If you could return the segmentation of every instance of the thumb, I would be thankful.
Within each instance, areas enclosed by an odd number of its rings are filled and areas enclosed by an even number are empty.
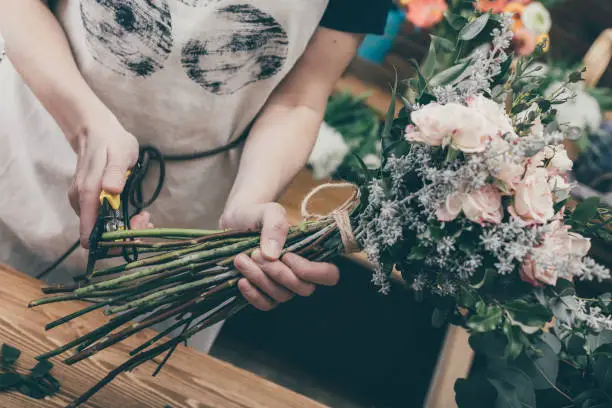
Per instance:
[[[133,164],[125,157],[115,154],[116,155],[109,154],[107,163],[101,182],[102,189],[112,194],[118,194],[122,192],[126,182],[126,173]]]
[[[261,245],[262,255],[269,261],[278,260],[280,256],[285,243],[289,226],[286,219],[284,207],[276,203],[271,203],[266,205],[263,211],[261,239]]]

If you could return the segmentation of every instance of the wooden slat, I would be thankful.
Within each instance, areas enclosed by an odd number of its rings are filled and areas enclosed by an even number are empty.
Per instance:
[[[150,361],[130,373],[122,374],[90,400],[83,408],[162,408],[167,404],[174,408],[193,408],[216,407],[220,408],[319,407],[324,406],[303,396],[279,386],[250,373],[181,345],[157,377],[150,377],[156,365]],[[45,324],[79,309],[84,304],[75,302],[48,305],[33,309],[26,308],[28,302],[41,296],[39,281],[4,266],[0,266],[0,343],[8,343],[22,350],[21,364],[32,367],[34,363],[33,357],[58,346],[96,327],[108,318],[99,313],[93,313],[47,332],[43,330]],[[152,336],[154,332],[146,329],[142,334],[129,339],[89,359],[68,367],[57,358],[51,360],[56,364],[51,373],[61,382],[62,389],[59,395],[43,400],[34,400],[17,393],[0,392],[0,408],[60,408],[92,386],[110,370],[120,364],[127,358],[129,350]]]

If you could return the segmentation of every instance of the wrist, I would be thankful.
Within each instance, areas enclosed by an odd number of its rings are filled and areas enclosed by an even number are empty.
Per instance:
[[[117,121],[115,115],[99,100],[86,101],[80,106],[70,111],[65,113],[66,117],[63,128],[66,138],[76,151],[79,145],[87,140],[91,134],[99,134],[99,132],[94,132],[93,129],[98,129],[102,127],[106,128]]]

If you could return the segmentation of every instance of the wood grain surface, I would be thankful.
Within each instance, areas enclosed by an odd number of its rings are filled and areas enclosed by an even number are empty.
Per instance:
[[[310,399],[265,380],[255,375],[181,345],[157,377],[150,377],[156,363],[147,362],[132,372],[123,374],[96,395],[82,407],[95,408],[164,408],[167,404],[173,408],[193,408],[216,407],[220,408],[275,407],[281,408],[324,407]],[[22,350],[20,367],[33,367],[35,361],[33,357],[54,348],[99,325],[107,318],[100,313],[92,313],[45,333],[44,326],[49,322],[79,309],[83,304],[72,302],[48,305],[33,309],[26,308],[28,302],[41,296],[41,282],[0,264],[0,343],[7,343]],[[0,392],[0,408],[62,408],[75,397],[90,388],[109,371],[125,360],[129,350],[152,336],[154,332],[147,329],[144,333],[102,352],[90,359],[71,366],[64,365],[58,357],[51,360],[55,363],[52,373],[60,382],[62,387],[60,394],[44,400],[35,400],[14,392]]]

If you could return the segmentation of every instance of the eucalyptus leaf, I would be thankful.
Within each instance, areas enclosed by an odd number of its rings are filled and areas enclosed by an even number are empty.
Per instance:
[[[591,351],[596,352],[603,346],[610,345],[612,346],[612,330],[604,330],[596,334],[591,334],[587,336],[587,345]]]
[[[395,115],[396,99],[398,83],[397,82],[397,75],[394,84],[391,90],[391,94],[390,103],[386,114],[384,126],[382,130],[381,137],[383,149],[386,149],[389,144],[394,141],[391,139],[392,133],[391,131]]]
[[[430,79],[429,83],[429,87],[433,88],[450,84],[462,75],[465,71],[471,64],[471,59],[462,63],[455,65],[440,72],[435,75]]]
[[[518,398],[518,395],[515,388],[504,381],[492,378],[488,378],[489,381],[497,391],[497,397],[496,402],[494,408],[522,408],[521,403]]]
[[[542,327],[551,320],[552,315],[548,309],[541,304],[531,303],[519,299],[503,304],[503,308],[511,315],[512,319],[528,326],[537,327]]]
[[[612,358],[604,355],[599,355],[595,360],[593,364],[593,372],[598,383],[601,388],[605,390],[612,390]]]
[[[468,327],[472,330],[476,332],[486,332],[494,330],[501,322],[502,316],[502,311],[499,307],[495,306],[489,306],[483,314],[477,314],[473,315],[468,319],[466,323]]]
[[[483,275],[478,282],[475,283],[470,285],[471,287],[475,289],[479,289],[483,287],[487,283],[493,280],[495,276],[496,272],[494,269],[490,268],[485,268],[483,272]]]
[[[548,332],[545,332],[541,334],[540,338],[552,349],[554,353],[558,355],[560,353],[562,346],[561,342],[557,337],[552,334]]]
[[[41,378],[45,376],[49,373],[53,366],[53,363],[52,363],[47,360],[40,360],[36,365],[31,371],[31,373],[32,377],[37,378]]]
[[[587,353],[585,349],[586,339],[581,336],[576,334],[572,334],[567,340],[566,345],[567,350],[570,354],[575,355],[579,355]]]
[[[588,198],[580,202],[576,207],[570,219],[574,222],[587,222],[594,218],[597,213],[597,209],[600,203],[600,197],[596,197],[598,196]]]
[[[515,391],[515,396],[522,407],[536,407],[536,396],[532,381],[528,375],[516,367],[506,365],[496,367],[495,371],[489,371],[488,375],[490,379],[494,379],[502,382],[512,387]],[[496,387],[499,397],[500,391],[498,387]]]
[[[469,376],[467,379],[459,379],[455,382],[454,389],[456,402],[459,408],[491,408],[494,406],[497,396],[496,390],[482,373],[478,373]]]
[[[419,246],[416,246],[412,247],[410,252],[406,259],[409,260],[421,260],[425,259],[429,251],[427,248]]]
[[[0,350],[0,363],[3,368],[7,368],[12,367],[19,358],[21,354],[20,350],[7,344],[3,344]]]
[[[473,349],[476,354],[486,356],[490,363],[500,360],[503,360],[505,353],[505,348],[507,344],[506,339],[496,332],[489,332],[485,333],[475,333],[470,335],[469,340],[470,347]]]
[[[510,323],[506,321],[503,326],[503,331],[506,336],[508,342],[505,351],[506,357],[512,359],[516,359],[521,353],[523,349],[523,344],[520,340],[521,333],[519,328],[510,324]]]
[[[594,356],[599,356],[601,355],[606,356],[612,358],[612,344],[604,344],[595,350],[593,353]]]
[[[425,58],[421,67],[421,71],[424,77],[428,78],[432,76],[436,69],[437,63],[437,54],[436,45],[434,41],[430,42],[429,50]]]
[[[540,355],[530,357],[524,354],[519,357],[516,361],[516,365],[532,379],[535,390],[542,390],[550,388],[556,383],[559,369],[559,360],[555,352],[544,342],[538,341],[534,346],[540,351]]]
[[[466,18],[458,14],[454,14],[448,11],[444,13],[444,17],[451,27],[458,31],[462,29],[467,23],[468,22]]]
[[[470,22],[465,25],[460,31],[458,36],[460,40],[467,41],[474,39],[477,35],[481,33],[486,26],[490,18],[490,14],[487,13],[482,15]]]
[[[13,372],[6,372],[0,374],[0,391],[3,391],[11,389],[17,385],[23,380],[20,374]]]

